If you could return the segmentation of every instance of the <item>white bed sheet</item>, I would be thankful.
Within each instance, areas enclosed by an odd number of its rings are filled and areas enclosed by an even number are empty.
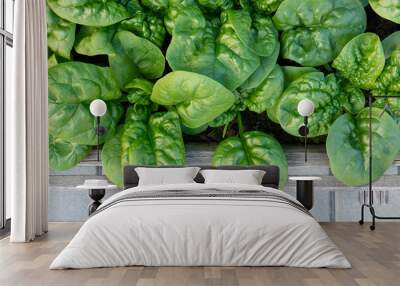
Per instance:
[[[156,266],[280,266],[348,268],[352,266],[327,235],[314,218],[289,205],[259,199],[205,198],[186,198],[184,199],[154,199],[135,201],[124,201],[105,209],[87,220],[69,244],[51,264],[50,269],[108,267],[135,265]],[[179,185],[151,186],[138,187],[123,191],[107,199],[102,206],[130,192],[173,190],[201,190],[213,188],[221,190],[263,190],[282,195],[294,201],[293,197],[278,190],[261,186],[230,184],[183,184]]]

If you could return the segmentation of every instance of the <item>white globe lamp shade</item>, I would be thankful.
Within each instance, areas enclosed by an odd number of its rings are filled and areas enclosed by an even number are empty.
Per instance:
[[[297,108],[298,112],[301,116],[306,117],[310,116],[314,111],[314,104],[311,100],[307,99],[302,99],[298,104]]]
[[[97,117],[101,117],[102,116],[106,113],[107,109],[107,105],[106,104],[103,100],[99,99],[96,99],[92,101],[90,105],[90,110],[91,114]]]

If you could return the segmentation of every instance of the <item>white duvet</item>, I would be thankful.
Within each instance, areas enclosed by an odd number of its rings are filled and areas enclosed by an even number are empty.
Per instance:
[[[125,201],[110,206],[87,220],[73,239],[51,264],[50,269],[106,267],[135,265],[158,266],[278,266],[350,268],[350,264],[341,252],[330,239],[314,218],[290,205],[260,199],[228,198],[212,198],[156,199]],[[111,197],[103,203],[101,207],[131,192],[174,190],[201,190],[213,188],[220,190],[263,190],[281,195],[295,202],[293,197],[275,189],[252,185],[210,184],[184,184],[144,187],[138,187],[123,191]]]

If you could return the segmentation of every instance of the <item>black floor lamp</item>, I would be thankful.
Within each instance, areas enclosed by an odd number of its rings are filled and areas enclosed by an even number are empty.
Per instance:
[[[308,119],[310,115],[314,112],[314,108],[315,108],[314,104],[311,100],[307,99],[303,99],[298,103],[297,110],[298,108],[298,112],[304,119],[304,124],[300,126],[299,130],[298,131],[300,135],[304,137],[305,151],[305,162],[307,162],[307,147],[308,149],[307,142],[307,137],[309,133],[308,123]]]
[[[369,109],[369,188],[368,186],[369,198],[368,203],[363,203],[361,207],[361,218],[359,222],[360,225],[364,224],[364,211],[365,207],[369,208],[370,212],[372,216],[372,225],[370,225],[370,230],[375,230],[376,219],[387,220],[396,220],[400,219],[400,217],[392,217],[378,216],[375,211],[374,204],[373,196],[372,175],[372,166],[373,162],[372,157],[372,142],[373,144],[372,137],[372,99],[373,97],[370,93],[368,97]],[[396,96],[375,96],[375,98],[396,98],[400,99],[400,97]]]
[[[105,132],[106,131],[104,127],[100,125],[100,118],[106,114],[107,110],[107,106],[105,102],[100,99],[96,99],[91,102],[90,107],[90,111],[93,116],[95,116],[96,120],[96,126],[97,146],[97,161],[100,161],[100,146],[99,148],[100,142],[100,136],[103,136]]]

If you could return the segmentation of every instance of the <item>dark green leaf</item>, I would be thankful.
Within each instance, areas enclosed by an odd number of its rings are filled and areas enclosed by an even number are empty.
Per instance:
[[[313,72],[307,73],[291,83],[285,90],[281,97],[278,114],[281,127],[290,134],[296,136],[300,136],[298,129],[304,123],[304,118],[298,113],[297,108],[299,102],[304,99],[308,99],[314,102],[315,110],[309,119],[309,137],[314,137],[327,134],[330,126],[342,112],[342,105],[340,100],[343,95],[335,75],[331,74],[325,77],[323,73],[319,72]]]
[[[135,78],[140,77],[148,79],[156,79],[162,76],[165,66],[165,60],[163,55],[159,48],[149,41],[143,38],[139,37],[128,31],[120,31],[115,34],[112,44],[113,42],[115,53],[109,55],[110,66],[115,74],[121,88],[123,88],[131,81]]]
[[[108,109],[106,115],[101,118],[101,123],[106,129],[106,133],[100,139],[102,143],[107,137],[112,135],[119,120],[122,114],[122,106],[117,102],[109,101],[119,98],[121,94],[116,82],[109,68],[102,68],[94,65],[77,62],[67,62],[55,66],[49,69],[49,131],[56,139],[78,144],[95,145],[97,142],[95,131],[95,119],[89,110],[89,105],[92,100],[97,99],[101,99],[107,101]]]
[[[382,46],[384,51],[385,57],[385,59],[387,59],[391,56],[392,52],[396,50],[400,50],[400,31],[397,31],[386,37],[382,42]]]
[[[378,15],[382,17],[398,24],[400,24],[400,0],[369,0],[369,3],[372,8]]]
[[[113,53],[114,51],[111,41],[116,31],[116,26],[102,27],[96,27],[82,26],[77,36],[74,48],[77,53],[90,56],[99,55],[105,55]]]
[[[372,91],[373,95],[380,96],[400,96],[400,50],[394,50],[390,58],[386,62],[385,66],[382,72],[374,84]]]
[[[312,72],[318,72],[318,70],[314,68],[310,67],[306,67],[286,66],[281,67],[284,75],[284,90],[288,87],[290,83],[303,76],[304,74]],[[280,100],[282,96],[282,93],[273,103],[273,105],[267,109],[267,114],[268,118],[274,122],[279,124],[279,116]]]
[[[231,107],[231,108],[224,112],[211,121],[210,121],[208,125],[211,127],[220,127],[225,125],[229,123],[235,119],[239,111],[238,108],[238,106],[236,104]]]
[[[288,174],[288,166],[285,154],[281,146],[277,140],[271,136],[259,131],[249,131],[244,133],[237,137],[231,137],[224,140],[219,144],[213,156],[212,162],[214,166],[225,165],[277,165],[280,169],[280,179],[279,188],[283,189],[286,183]]]
[[[196,135],[200,134],[206,130],[208,129],[208,125],[206,124],[197,128],[190,128],[182,124],[181,127],[183,133],[187,135]]]
[[[196,128],[208,123],[222,113],[229,109],[235,103],[235,96],[223,86],[217,82],[205,76],[194,73],[182,71],[176,71],[168,74],[156,82],[153,88],[153,92],[150,99],[157,104],[168,106],[175,105],[177,111],[183,122],[187,127]]]
[[[342,105],[345,110],[350,113],[355,114],[357,113],[364,108],[365,104],[365,97],[361,89],[358,88],[354,86],[349,82],[347,80],[343,80],[341,81],[340,82],[340,86],[342,90],[343,94],[343,95],[340,100],[341,100]]]
[[[386,111],[395,121],[400,128],[400,97],[398,98],[381,98],[377,99],[373,102],[373,106],[381,109]]]
[[[54,0],[47,0],[47,3],[53,11],[60,17],[74,23],[90,26],[109,26],[129,17],[129,13],[124,7],[113,0],[82,0],[76,1]]]
[[[372,87],[375,81],[384,68],[385,60],[383,49],[378,35],[371,33],[365,33],[360,35],[359,35],[348,42],[334,61],[332,65],[337,71],[338,69],[340,75],[346,78],[354,85],[361,88],[368,89]]]
[[[226,10],[234,7],[235,1],[233,0],[198,0],[199,5],[205,8],[208,10],[213,12],[221,10]]]
[[[90,112],[89,107],[89,103],[55,103],[49,101],[48,109],[49,115],[49,133],[56,137],[57,139],[68,142],[87,145],[97,145],[96,123],[96,119]],[[100,143],[102,143],[114,134],[117,125],[123,113],[123,109],[120,103],[109,101],[107,104],[107,111],[100,121],[100,125],[104,127],[106,132],[99,137]]]
[[[250,49],[256,54],[264,57],[272,55],[278,44],[278,33],[272,22],[271,18],[255,14],[251,16],[248,11],[240,10],[229,10],[226,12],[228,20],[232,25],[240,40]]]
[[[67,59],[71,59],[70,53],[74,44],[75,38],[75,33],[76,25],[59,17],[55,14],[47,7],[47,40],[49,48],[55,53]]]
[[[90,152],[92,148],[91,146],[81,145],[73,143],[66,142],[60,141],[62,140],[54,139],[50,134],[49,139],[49,164],[51,170],[60,171],[66,170],[71,168],[75,166],[85,158],[87,157]]]
[[[141,0],[142,5],[154,11],[161,11],[165,10],[168,6],[169,5],[168,0]],[[170,0],[170,2],[174,2],[172,1]]]
[[[58,64],[57,59],[55,54],[52,54],[48,59],[48,68],[50,68]]]
[[[126,165],[183,165],[185,162],[185,150],[181,132],[179,116],[174,112],[159,112],[154,114],[150,114],[150,108],[140,105],[129,107],[126,117],[126,121],[120,132],[113,138],[105,143],[102,154],[104,169],[105,173],[110,180],[120,186],[122,182],[122,168]]]
[[[337,119],[330,128],[327,140],[327,152],[329,159],[331,169],[336,178],[345,184],[351,186],[358,186],[367,184],[369,181],[369,146],[368,142],[369,120],[369,111],[366,107],[355,116],[348,114],[344,114]],[[391,165],[399,151],[400,131],[394,120],[387,113],[382,113],[382,109],[373,108],[372,113],[372,137],[373,143],[372,162],[373,160],[372,177],[373,181],[379,178]]]
[[[284,75],[285,83],[285,88],[292,82],[304,75],[304,74],[312,72],[318,72],[318,70],[312,67],[306,67],[288,66],[283,66],[281,67]]]
[[[275,49],[271,55],[271,56],[267,57],[263,57],[262,56],[260,65],[257,69],[240,87],[241,90],[245,90],[255,88],[259,86],[268,76],[274,68],[278,58],[280,46],[278,42]]]
[[[153,83],[147,80],[137,78],[139,79],[135,79],[128,84],[127,84],[125,88],[129,91],[127,97],[129,102],[134,104],[149,105],[152,103],[150,99],[151,93],[152,93]]]
[[[281,43],[282,49],[281,54],[284,58],[292,60],[304,66],[319,66],[330,62],[336,57],[347,42],[357,35],[365,31],[366,25],[366,15],[362,6],[359,1],[349,0],[286,0],[282,2],[273,18],[275,25],[279,31],[283,31],[281,38]]]
[[[250,1],[255,10],[261,13],[270,14],[271,14],[277,10],[279,6],[283,1],[284,0],[252,0]]]
[[[99,98],[105,100],[113,100],[119,98],[121,94],[116,81],[110,68],[103,68],[95,65],[78,62],[67,62],[56,65],[49,70],[49,101],[56,103],[73,103],[90,102],[95,99]]]
[[[134,33],[138,36],[142,37],[150,41],[159,47],[162,47],[165,38],[166,32],[164,25],[163,20],[157,16],[145,11],[139,6],[132,15],[129,19],[123,20],[120,24],[120,29],[130,31]]]
[[[174,71],[181,70],[190,71],[206,75],[219,82],[229,89],[233,90],[240,86],[258,67],[260,63],[260,57],[249,49],[240,39],[236,32],[228,14],[221,23],[216,19],[209,21],[205,19],[203,15],[195,17],[191,16],[179,16],[175,23],[175,27],[172,39],[167,51],[166,57],[170,66]],[[250,27],[246,27],[249,34],[250,32]]]
[[[284,83],[284,78],[283,73],[279,65],[275,65],[274,69],[272,71],[258,87],[245,91],[243,95],[244,99],[244,103],[248,108],[250,110],[254,112],[259,113],[263,112],[273,107],[279,100],[283,91]]]
[[[194,20],[198,19],[202,20],[203,16],[202,12],[195,1],[196,0],[169,0],[167,12],[164,18],[164,23],[168,33],[172,35],[175,28],[176,23],[177,19],[181,17],[181,16],[194,19]]]
[[[123,125],[119,126],[117,130],[113,137],[106,141],[103,146],[101,155],[103,170],[104,173],[110,181],[120,187],[123,187],[123,169],[121,161],[121,138],[123,130]]]

